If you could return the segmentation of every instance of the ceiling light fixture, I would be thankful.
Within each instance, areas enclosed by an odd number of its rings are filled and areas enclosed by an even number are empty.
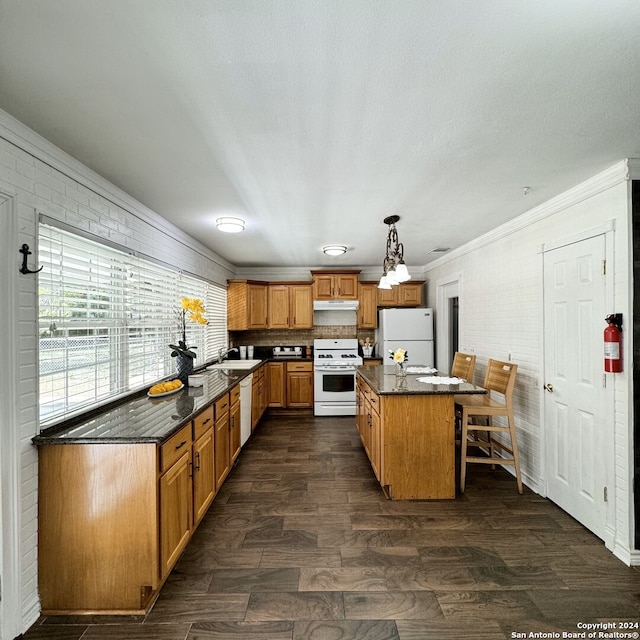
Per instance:
[[[398,241],[398,236],[395,223],[399,221],[400,217],[396,215],[386,217],[383,222],[389,226],[386,247],[386,254],[383,263],[383,274],[378,284],[378,288],[385,289],[390,289],[394,286],[411,279],[404,261],[404,249],[403,244]]]
[[[245,221],[239,218],[231,217],[223,217],[216,219],[216,226],[218,230],[223,232],[230,233],[237,233],[242,232],[245,228]]]
[[[322,251],[326,254],[332,256],[337,256],[346,253],[348,247],[341,245],[329,245],[323,247]]]

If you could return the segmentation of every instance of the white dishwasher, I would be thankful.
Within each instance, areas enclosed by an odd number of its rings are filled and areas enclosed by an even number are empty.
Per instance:
[[[252,384],[253,374],[250,374],[240,382],[240,424],[241,446],[243,446],[249,438],[251,434],[251,426]]]

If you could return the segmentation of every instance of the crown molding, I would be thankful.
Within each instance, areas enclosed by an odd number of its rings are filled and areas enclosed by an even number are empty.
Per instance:
[[[449,262],[518,232],[544,219],[596,195],[612,187],[634,178],[634,174],[640,178],[640,159],[627,159],[619,162],[589,179],[496,228],[449,252],[445,255],[423,266],[425,275],[432,269],[442,266]]]

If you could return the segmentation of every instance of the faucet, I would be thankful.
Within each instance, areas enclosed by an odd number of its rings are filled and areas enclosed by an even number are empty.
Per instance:
[[[218,363],[222,363],[224,359],[229,353],[234,352],[238,352],[238,348],[234,347],[225,350],[225,348],[223,347],[219,349],[218,354]]]

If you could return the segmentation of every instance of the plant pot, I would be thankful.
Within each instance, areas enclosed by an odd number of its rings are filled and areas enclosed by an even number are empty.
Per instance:
[[[176,357],[176,366],[177,378],[181,380],[185,386],[188,386],[188,379],[189,375],[193,372],[194,366],[193,358],[190,357],[183,354],[178,354]]]

